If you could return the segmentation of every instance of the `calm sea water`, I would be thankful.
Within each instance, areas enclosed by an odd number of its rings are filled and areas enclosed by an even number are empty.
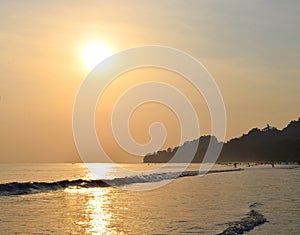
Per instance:
[[[88,187],[84,188],[70,187],[54,190],[42,191],[25,195],[0,195],[0,234],[7,234],[215,234],[221,232],[228,227],[230,222],[240,220],[253,208],[263,214],[269,222],[256,227],[248,233],[253,234],[300,234],[300,228],[300,170],[297,166],[280,166],[274,168],[270,166],[254,167],[242,167],[246,170],[234,172],[222,172],[201,176],[181,177],[160,188],[148,191],[135,191],[127,190],[122,187]],[[0,164],[0,183],[33,181],[38,182],[53,182],[68,179],[90,179],[95,178],[83,164]],[[108,164],[103,164],[103,178],[109,179],[125,177],[118,173],[116,168]],[[159,166],[155,165],[138,164],[140,165],[121,165],[129,169],[145,169]],[[213,169],[233,168],[231,166],[217,166]],[[175,164],[169,171],[175,171],[179,166]],[[191,170],[198,169],[199,165],[192,165]],[[132,184],[133,188],[138,187],[140,184]]]

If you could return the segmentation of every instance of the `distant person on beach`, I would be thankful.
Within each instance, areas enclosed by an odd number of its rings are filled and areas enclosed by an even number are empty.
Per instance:
[[[274,168],[274,162],[271,162],[272,168]]]

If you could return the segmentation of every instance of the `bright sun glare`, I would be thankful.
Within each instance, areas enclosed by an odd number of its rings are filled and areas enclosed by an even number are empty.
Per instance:
[[[107,46],[106,45],[95,42],[87,44],[83,47],[82,54],[83,61],[87,67],[88,69],[92,69],[99,63],[105,59],[113,54],[112,50]]]

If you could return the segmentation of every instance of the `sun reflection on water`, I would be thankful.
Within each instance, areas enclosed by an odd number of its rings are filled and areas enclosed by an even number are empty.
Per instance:
[[[108,179],[115,178],[117,172],[115,168],[114,164],[104,163],[85,163],[85,166],[88,170],[89,168],[89,173],[88,178],[91,179]]]
[[[110,210],[111,202],[109,196],[108,197],[109,189],[107,188],[66,188],[65,191],[72,194],[76,194],[79,196],[84,196],[82,202],[85,204],[83,208],[85,208],[84,211],[81,211],[78,216],[80,221],[75,221],[75,224],[81,227],[85,234],[118,234],[112,230],[114,230],[110,223],[112,219],[112,215]]]

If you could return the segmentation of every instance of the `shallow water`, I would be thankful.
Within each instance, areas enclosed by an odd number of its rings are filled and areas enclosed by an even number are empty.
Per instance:
[[[300,234],[300,223],[299,219],[300,209],[299,169],[288,166],[277,166],[273,168],[266,166],[264,167],[251,167],[239,172],[227,172],[197,176],[179,178],[160,188],[148,191],[131,191],[116,187],[94,188],[84,188],[72,187],[59,190],[18,196],[0,196],[0,228],[1,234],[30,234],[34,233],[49,234],[187,234],[215,234],[221,232],[228,227],[228,222],[241,220],[251,209],[257,210],[270,221],[252,229],[248,234]],[[2,164],[0,168],[0,182],[5,183],[15,181],[19,182],[30,181],[43,181],[50,182],[67,179],[92,179],[93,175],[81,164],[30,164],[8,165]],[[103,178],[121,177],[112,166],[104,165]],[[156,166],[142,165],[126,165],[127,168],[136,169],[146,169]],[[229,168],[224,166],[215,166],[215,169]],[[176,171],[179,167],[175,165],[170,171]],[[190,169],[197,169],[198,165],[193,165]],[[132,186],[139,187],[139,183]]]

